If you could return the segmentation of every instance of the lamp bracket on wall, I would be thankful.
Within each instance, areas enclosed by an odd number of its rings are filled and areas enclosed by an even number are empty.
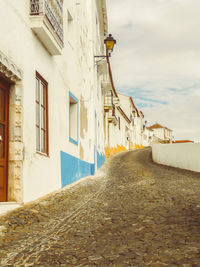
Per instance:
[[[107,59],[110,57],[111,57],[111,53],[108,53],[108,55],[106,55],[94,56],[95,60],[96,58],[95,63],[97,64],[102,61],[102,60]],[[98,59],[100,60],[97,60]]]
[[[115,43],[116,45],[116,40],[113,38],[111,34],[109,34],[109,35],[104,41],[104,43],[106,47],[106,55],[93,56],[96,58],[100,58],[100,60],[98,60],[94,63],[99,64],[97,63],[105,59],[106,57],[108,63],[108,59],[111,55],[111,51],[112,53]]]

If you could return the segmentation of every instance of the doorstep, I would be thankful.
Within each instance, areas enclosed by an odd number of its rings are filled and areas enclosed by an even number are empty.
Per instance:
[[[20,203],[14,202],[0,202],[0,215],[1,215],[7,212],[20,207],[21,206]]]

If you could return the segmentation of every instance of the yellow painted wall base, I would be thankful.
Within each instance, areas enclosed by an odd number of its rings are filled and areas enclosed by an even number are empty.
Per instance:
[[[127,149],[123,146],[117,145],[117,147],[110,147],[112,148],[106,147],[105,150],[105,156],[108,158],[110,156],[123,151],[127,151]]]
[[[118,147],[110,147],[112,148],[106,147],[105,150],[105,155],[107,159],[110,156],[123,151],[127,151],[126,147],[118,145],[116,146]],[[130,146],[129,144],[129,149],[132,150],[137,149],[141,149],[144,147],[141,145],[133,144],[133,142]]]
[[[140,149],[144,148],[143,145],[139,145],[135,144],[135,149]]]

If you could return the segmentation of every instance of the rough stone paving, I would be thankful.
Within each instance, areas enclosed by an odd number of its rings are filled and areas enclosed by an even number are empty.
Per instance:
[[[0,266],[90,266],[114,266],[118,267],[128,266],[145,267],[178,266],[185,267],[200,266],[200,174],[159,165],[152,162],[150,149],[129,152],[123,152],[109,159],[97,176],[85,179],[67,189],[60,191],[8,214],[0,219]]]

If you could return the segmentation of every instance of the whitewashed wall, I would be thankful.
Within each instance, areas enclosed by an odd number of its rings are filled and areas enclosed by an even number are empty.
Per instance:
[[[168,140],[170,139],[171,141],[172,137],[172,131],[169,130],[165,128],[157,128],[153,129],[154,136],[157,137],[162,140]]]
[[[134,124],[138,122],[137,121],[136,116],[134,119],[133,111],[136,109],[134,109],[130,99],[130,96],[127,96],[122,94],[118,94],[120,101],[120,106],[130,120],[131,122],[128,127],[129,127],[130,131],[130,142],[135,145],[138,138],[138,132],[136,130],[136,125],[134,128]]]
[[[155,128],[157,129],[153,129],[154,136],[158,137],[160,139],[164,140],[165,139],[164,132],[164,128]]]
[[[153,144],[152,148],[152,152],[153,160],[157,163],[179,168],[200,172],[200,144],[195,144],[191,143],[193,144]]]
[[[135,144],[141,146],[142,144],[142,138],[143,122],[143,118],[139,116],[139,118],[136,113],[134,120],[134,128],[135,140]]]
[[[143,138],[143,146],[148,147],[146,146],[150,146],[153,139],[153,131],[145,127],[145,129],[142,135],[143,136],[142,140]]]
[[[127,139],[128,135],[131,135],[130,134],[130,125],[127,121],[122,115],[116,107],[116,118],[119,119],[120,117],[120,130],[119,127],[119,123],[117,123],[117,125],[112,124],[114,123],[109,123],[109,127],[110,143],[110,147],[117,148],[117,146],[122,146],[126,148],[128,151],[129,147],[129,142]],[[127,133],[126,129],[128,128],[129,130],[129,134]]]
[[[33,32],[30,27],[30,0],[20,0],[16,5],[13,1],[1,0],[0,16],[3,23],[0,24],[0,33],[2,37],[0,41],[0,50],[12,60],[23,72],[23,132],[24,154],[22,185],[23,189],[23,202],[35,199],[61,187],[61,171],[60,152],[63,151],[76,158],[92,164],[94,163],[94,145],[103,152],[104,144],[102,101],[102,97],[100,85],[97,75],[97,67],[95,66],[94,57],[98,49],[100,35],[104,39],[104,32],[97,33],[98,29],[103,23],[101,17],[98,17],[98,12],[96,4],[93,0],[83,1],[79,5],[73,0],[65,1],[63,6],[64,36],[64,47],[61,55],[55,56],[51,56],[41,43]],[[35,126],[36,122],[35,107],[35,74],[36,70],[48,83],[49,131],[49,157],[42,156],[36,153],[36,135]],[[79,129],[79,144],[75,145],[69,141],[69,91],[79,100],[79,110],[80,114]],[[72,18],[71,22],[68,21],[69,12]],[[103,53],[100,46],[99,53]],[[99,128],[95,132],[95,127]],[[96,113],[96,123],[95,120],[95,111]],[[99,136],[94,135],[98,132]]]
[[[130,96],[128,96],[121,94],[118,93],[118,96],[120,100],[120,106],[128,117],[130,120],[130,114],[131,114],[133,109],[130,101]]]

